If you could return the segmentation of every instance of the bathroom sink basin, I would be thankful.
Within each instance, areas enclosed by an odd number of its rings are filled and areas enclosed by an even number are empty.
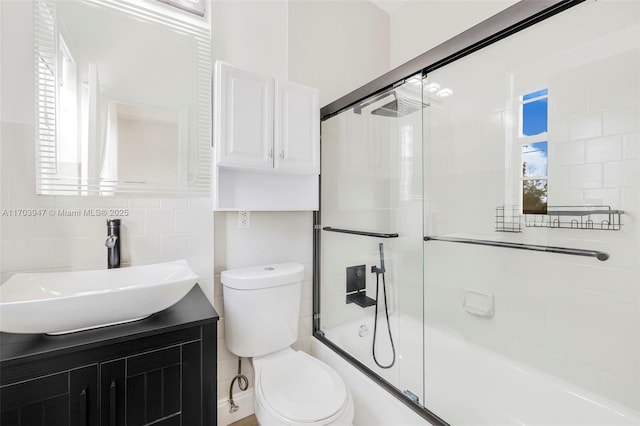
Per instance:
[[[184,297],[195,284],[198,278],[192,271],[185,260],[124,268],[84,271],[40,273],[17,273],[0,286],[0,331],[14,333],[35,333],[62,334],[139,320],[169,307]]]

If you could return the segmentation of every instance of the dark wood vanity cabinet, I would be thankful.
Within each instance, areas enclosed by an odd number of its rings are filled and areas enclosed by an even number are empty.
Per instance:
[[[61,336],[0,334],[0,426],[140,426],[147,425],[170,426],[216,426],[216,322],[218,317],[197,285],[188,295],[175,305],[142,321]]]
[[[25,426],[54,425],[87,425],[98,424],[91,421],[91,417],[95,417],[96,398],[97,394],[96,377],[97,365],[92,365],[29,380],[1,388],[0,408],[1,412],[0,424],[4,426],[15,425]]]

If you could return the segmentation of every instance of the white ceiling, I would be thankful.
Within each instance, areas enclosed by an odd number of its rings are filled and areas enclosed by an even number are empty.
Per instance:
[[[408,2],[405,0],[370,0],[370,2],[386,12],[390,14],[394,12]]]

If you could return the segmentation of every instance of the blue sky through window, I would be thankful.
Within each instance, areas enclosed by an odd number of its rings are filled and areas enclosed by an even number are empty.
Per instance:
[[[548,96],[548,89],[543,89],[523,95],[522,99],[523,101],[527,101],[527,100],[543,96]]]
[[[524,102],[522,106],[522,132],[523,136],[532,136],[547,132],[548,101],[547,97],[528,102]]]

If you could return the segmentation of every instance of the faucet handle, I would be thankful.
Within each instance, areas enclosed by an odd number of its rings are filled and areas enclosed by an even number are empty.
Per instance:
[[[108,248],[114,248],[116,244],[118,237],[114,235],[109,235],[106,240],[105,242],[105,246]]]

